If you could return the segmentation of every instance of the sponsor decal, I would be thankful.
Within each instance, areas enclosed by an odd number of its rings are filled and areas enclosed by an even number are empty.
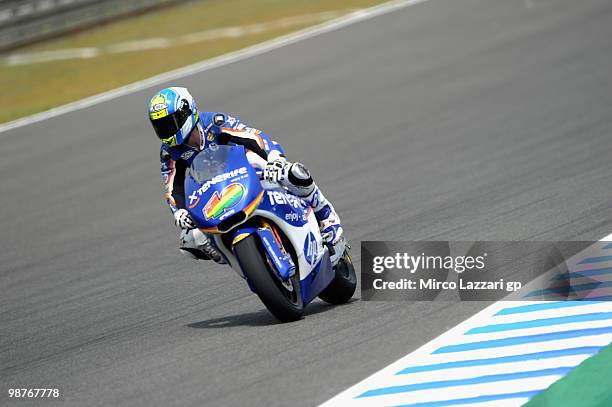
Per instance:
[[[235,208],[232,208],[223,213],[219,218],[220,222],[221,221],[229,217],[237,212]]]
[[[309,232],[305,240],[303,249],[305,258],[307,262],[312,266],[316,261],[318,253],[318,246],[315,237],[312,232]]]
[[[258,135],[262,132],[256,128],[248,127],[242,123],[239,123],[235,128],[235,130],[243,131],[249,134],[256,135]]]
[[[208,133],[207,138],[208,141],[213,141],[215,137],[215,132],[214,130],[210,130]]]
[[[304,211],[301,215],[299,214],[294,212],[286,213],[284,217],[284,220],[290,223],[295,223],[299,222],[300,224],[302,223],[306,223],[308,220],[308,212]]]
[[[193,150],[187,150],[181,155],[181,159],[186,160],[187,160],[192,157],[195,153],[195,151]]]
[[[163,95],[157,95],[151,100],[150,107],[150,116],[152,120],[160,119],[168,115],[167,107],[168,109],[167,103]]]
[[[271,205],[276,205],[278,204],[283,205],[287,205],[291,206],[295,208],[305,208],[302,200],[294,196],[282,193],[278,191],[267,191],[268,198]]]
[[[198,196],[192,203],[190,199],[190,203],[188,207],[190,209],[192,209],[197,206],[200,201],[201,197]]]
[[[204,192],[206,192],[211,186],[216,184],[220,182],[226,181],[240,175],[244,175],[248,172],[246,167],[241,167],[241,168],[230,171],[216,176],[202,185],[199,189],[193,192],[189,197],[189,208],[194,208],[197,204],[197,202]]]
[[[222,214],[235,206],[244,196],[244,187],[238,183],[233,183],[224,188],[220,194],[216,191],[206,204],[203,211],[206,219],[212,219],[219,218]]]
[[[270,242],[266,236],[262,236],[262,241],[263,241],[268,253],[272,256],[273,261],[279,270],[282,266],[282,262],[279,258],[277,254],[276,250],[274,250],[273,246]]]
[[[296,222],[298,221],[300,217],[297,213],[293,212],[289,213],[288,212],[285,216],[285,220],[287,221],[291,221]]]

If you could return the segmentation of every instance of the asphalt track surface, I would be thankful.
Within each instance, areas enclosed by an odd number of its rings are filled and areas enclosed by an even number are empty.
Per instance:
[[[475,239],[598,239],[612,231],[612,159],[612,3],[605,0],[433,0],[176,82],[202,97],[204,107],[237,114],[247,123],[264,129],[284,145],[290,159],[305,162],[341,214],[358,262],[360,240]],[[487,305],[483,303],[354,303],[334,308],[315,302],[301,322],[278,325],[232,270],[179,257],[172,218],[162,202],[158,162],[158,146],[146,118],[146,101],[156,89],[150,89],[0,135],[1,244],[0,265],[0,405],[10,404],[5,391],[10,387],[59,387],[66,405],[311,406],[323,401],[430,340]]]

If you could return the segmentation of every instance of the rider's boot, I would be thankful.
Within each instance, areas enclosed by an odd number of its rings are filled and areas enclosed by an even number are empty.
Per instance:
[[[225,264],[225,260],[215,247],[207,236],[197,229],[193,229],[191,230],[182,230],[179,239],[180,242],[179,251],[183,254],[195,259],[204,260],[212,260],[220,264]]]

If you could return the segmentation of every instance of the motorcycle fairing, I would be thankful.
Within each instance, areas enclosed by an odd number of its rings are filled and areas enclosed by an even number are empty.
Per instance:
[[[223,148],[219,147],[219,151],[204,151],[200,153],[190,169],[189,174],[185,180],[185,191],[190,191],[186,198],[186,203],[188,210],[197,226],[205,233],[219,233],[218,226],[225,220],[241,211],[245,213],[245,218],[251,215],[263,197],[263,190],[255,169],[249,164],[244,151],[244,147]],[[219,174],[206,179],[213,170]],[[210,169],[203,167],[210,165]],[[201,168],[192,168],[197,165]]]
[[[292,226],[301,227],[308,223],[308,213],[311,209],[307,203],[294,195],[288,194],[286,190],[277,187],[265,190],[264,196],[258,208],[258,209],[275,213],[278,217],[282,218],[285,222]]]
[[[321,261],[316,266],[306,278],[300,281],[301,293],[304,304],[308,304],[315,298],[331,283],[335,276],[335,273],[331,265],[329,252],[326,250]]]

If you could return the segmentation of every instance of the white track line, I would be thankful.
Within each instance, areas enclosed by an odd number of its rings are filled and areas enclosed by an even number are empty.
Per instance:
[[[0,133],[42,121],[68,113],[82,109],[157,85],[226,65],[258,55],[310,38],[329,32],[366,20],[424,2],[429,0],[394,0],[366,9],[360,10],[343,17],[249,47],[171,71],[140,81],[42,112],[0,125]]]
[[[93,58],[100,55],[100,50],[97,48],[70,48],[66,49],[20,54],[14,54],[10,55],[5,58],[5,64],[9,66],[22,65],[42,62],[62,60],[73,59],[80,59]]]
[[[191,33],[176,37],[149,38],[117,43],[105,47],[73,48],[15,54],[11,54],[5,58],[5,65],[12,66],[40,63],[61,60],[93,58],[110,54],[136,52],[166,48],[228,38],[236,38],[254,35],[274,30],[290,28],[294,26],[321,23],[350,14],[356,9],[344,9],[312,14],[297,15],[263,23],[239,26],[232,26]]]
[[[414,351],[375,373],[323,403],[320,407],[370,406],[387,406],[463,398],[523,391],[545,388],[563,376],[555,375],[525,380],[517,380],[416,391],[362,398],[355,397],[370,389],[440,380],[457,379],[489,374],[496,374],[523,371],[528,368],[544,368],[562,366],[575,366],[590,355],[564,356],[532,362],[511,363],[474,367],[454,368],[407,375],[397,375],[403,368],[460,360],[479,359],[522,354],[583,346],[607,346],[612,340],[611,334],[552,340],[535,344],[531,343],[502,347],[469,350],[453,353],[432,353],[444,346],[534,334],[556,332],[575,329],[609,327],[611,320],[577,322],[494,333],[473,335],[465,335],[471,328],[496,323],[504,323],[598,312],[612,312],[612,302],[604,301],[562,309],[537,311],[523,314],[501,316],[495,315],[504,308],[543,303],[531,301],[498,301]],[[499,400],[488,403],[475,403],[479,406],[500,405],[516,406],[526,402],[526,398]],[[569,264],[594,254],[595,249],[590,247],[566,260]],[[605,242],[612,241],[612,233],[599,241]],[[546,274],[538,279],[546,278]]]

